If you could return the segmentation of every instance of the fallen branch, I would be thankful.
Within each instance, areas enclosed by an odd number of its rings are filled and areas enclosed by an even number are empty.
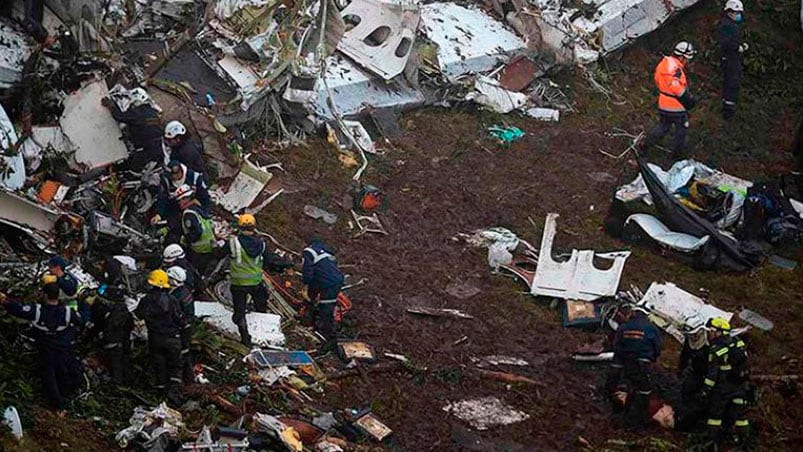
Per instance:
[[[755,381],[766,381],[771,382],[784,381],[796,381],[800,379],[800,375],[789,374],[791,375],[754,375],[749,378]]]
[[[542,383],[520,375],[503,372],[485,370],[481,369],[477,369],[477,372],[484,377],[494,380],[510,383],[523,383],[535,385],[541,387],[546,387],[546,385]]]

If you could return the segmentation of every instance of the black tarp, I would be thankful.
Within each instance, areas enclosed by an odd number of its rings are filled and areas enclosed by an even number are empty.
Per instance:
[[[740,272],[749,270],[757,266],[759,261],[755,255],[744,252],[737,241],[719,232],[713,224],[701,217],[679,202],[672,194],[667,192],[663,184],[649,168],[647,163],[641,155],[637,155],[640,172],[661,220],[673,231],[689,234],[697,237],[710,236],[711,238],[702,251],[697,263],[704,269],[726,270]]]

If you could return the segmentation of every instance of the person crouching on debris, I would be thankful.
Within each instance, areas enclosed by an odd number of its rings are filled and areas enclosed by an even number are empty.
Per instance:
[[[151,162],[155,163],[157,167],[162,168],[165,163],[165,154],[162,142],[162,131],[159,113],[150,103],[150,97],[145,89],[138,87],[131,90],[130,97],[131,102],[129,108],[123,112],[114,101],[107,97],[101,100],[102,105],[108,109],[115,120],[128,125],[128,136],[135,149],[141,149],[141,151],[132,155],[130,168],[135,171],[140,171]]]
[[[122,264],[112,257],[107,257],[104,264],[103,272],[94,302],[92,304],[92,317],[95,321],[94,328],[89,332],[99,335],[111,378],[113,383],[120,386],[128,385],[130,374],[131,344],[130,337],[134,322],[125,300],[126,292],[122,278]]]
[[[181,235],[180,208],[177,201],[174,197],[175,190],[179,187],[186,184],[192,187],[198,200],[203,208],[208,212],[211,207],[211,198],[209,194],[205,179],[202,173],[195,172],[176,160],[172,160],[168,163],[167,172],[161,181],[157,201],[157,213],[151,220],[152,225],[156,225],[166,220],[168,230],[166,239],[167,243],[176,243]]]
[[[626,416],[629,425],[633,428],[639,429],[644,428],[647,417],[648,402],[652,389],[650,365],[657,360],[661,353],[661,340],[660,331],[650,321],[647,316],[647,311],[641,307],[634,307],[631,311],[630,319],[618,328],[613,345],[614,355],[606,387],[611,394],[626,381],[635,391],[632,402],[628,408]]]
[[[167,246],[163,251],[162,268],[166,270],[172,267],[177,266],[184,270],[186,277],[184,286],[190,289],[196,296],[201,294],[206,288],[204,281],[197,269],[186,259],[186,255],[181,245],[174,243]]]
[[[170,148],[170,159],[175,160],[185,165],[190,169],[199,173],[204,173],[205,171],[201,145],[190,137],[185,126],[179,121],[174,120],[165,125],[164,134],[165,141]]]
[[[671,149],[673,153],[678,154],[687,150],[687,134],[689,126],[689,116],[688,111],[692,109],[696,103],[690,92],[685,71],[686,67],[693,59],[697,52],[690,43],[684,41],[678,43],[675,47],[672,55],[664,57],[655,69],[654,80],[658,93],[658,105],[660,122],[650,130],[641,146],[641,150],[646,150],[663,138],[674,127],[674,135]]]
[[[278,258],[274,253],[270,252],[264,241],[256,237],[256,220],[253,214],[240,214],[237,220],[238,234],[230,238],[220,251],[229,255],[232,300],[234,307],[233,322],[237,325],[242,343],[248,347],[252,345],[246,319],[246,306],[248,295],[252,298],[256,312],[267,313],[267,303],[268,293],[263,276],[263,269],[274,270],[280,270],[293,266]]]
[[[178,201],[181,212],[181,221],[183,234],[182,242],[189,247],[189,261],[197,270],[203,279],[210,273],[210,267],[214,262],[214,249],[216,241],[211,218],[207,211],[203,208],[195,197],[193,188],[188,185],[183,185],[176,190],[174,197]]]
[[[707,372],[709,348],[705,323],[701,318],[686,320],[687,327],[684,331],[684,342],[679,360],[678,375],[682,379],[681,387],[682,417],[678,420],[677,429],[683,431],[695,430],[702,422],[708,407],[700,403],[698,395],[703,388],[703,382]]]
[[[148,275],[147,283],[150,288],[135,310],[137,317],[144,320],[148,331],[148,342],[155,389],[165,392],[170,403],[178,404],[180,400],[178,389],[182,382],[181,355],[181,333],[184,327],[185,318],[178,301],[169,294],[170,287],[167,273],[163,270],[154,270]]]
[[[194,361],[190,354],[191,341],[195,330],[195,316],[194,297],[190,288],[185,284],[187,279],[187,274],[183,268],[179,266],[173,266],[168,269],[167,273],[171,289],[170,294],[172,297],[179,301],[185,320],[184,326],[181,332],[181,346],[182,376],[185,383],[192,383],[194,380]]]
[[[333,250],[319,239],[311,239],[303,252],[303,265],[302,269],[303,283],[307,285],[307,292],[311,307],[315,329],[326,340],[319,349],[323,351],[331,351],[337,344],[337,335],[335,319],[335,310],[340,292],[344,283],[344,276],[337,265]]]
[[[46,299],[44,304],[23,304],[13,301],[9,301],[6,295],[0,293],[0,302],[8,313],[16,317],[30,321],[34,329],[34,335],[37,351],[38,372],[43,384],[45,395],[50,406],[55,409],[62,410],[66,407],[67,398],[81,386],[83,372],[81,364],[75,353],[76,327],[83,323],[83,319],[79,313],[60,303],[59,298],[60,289],[56,283],[48,283],[43,288]]]
[[[745,342],[741,338],[730,336],[731,326],[727,320],[720,318],[712,318],[707,323],[709,345],[708,366],[700,396],[702,403],[708,406],[708,418],[706,422],[712,446],[716,449],[724,439],[726,428],[722,421],[733,422],[733,441],[738,445],[743,445],[747,438],[749,422],[746,418],[748,399],[751,393],[748,382],[748,355]]]

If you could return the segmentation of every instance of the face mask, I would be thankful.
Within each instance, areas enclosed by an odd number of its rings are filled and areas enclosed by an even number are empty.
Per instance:
[[[734,20],[737,24],[742,22],[743,21],[743,17],[742,13],[736,13],[734,19]]]

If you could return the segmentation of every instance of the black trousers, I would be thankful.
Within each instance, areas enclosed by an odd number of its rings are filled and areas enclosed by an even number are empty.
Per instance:
[[[263,282],[261,284],[253,286],[231,286],[232,300],[234,307],[234,313],[232,319],[237,326],[241,337],[241,342],[247,346],[251,346],[251,338],[248,329],[246,319],[246,311],[248,296],[250,295],[253,301],[255,311],[263,313],[267,312],[267,302],[268,292]]]
[[[627,384],[633,395],[626,409],[625,417],[629,426],[633,428],[642,428],[647,424],[649,399],[652,392],[652,385],[649,367],[650,362],[633,358],[615,356],[610,369],[606,385],[609,391],[614,391],[623,384]]]
[[[195,375],[194,368],[195,361],[191,351],[191,342],[195,331],[196,323],[195,318],[193,317],[187,319],[187,323],[181,332],[180,338],[181,342],[182,377],[185,383],[193,383]]]
[[[158,389],[164,390],[168,388],[174,388],[180,386],[182,382],[181,359],[181,343],[180,334],[175,334],[171,335],[160,333],[149,332],[148,335],[150,356],[152,363],[152,369],[154,380],[154,386]]]
[[[66,407],[67,398],[71,395],[80,387],[83,373],[82,367],[73,350],[67,350],[41,347],[38,352],[38,364],[40,377],[42,381],[45,396],[50,406],[56,409],[62,409]]]
[[[682,153],[686,151],[688,146],[687,138],[689,125],[689,117],[687,112],[671,112],[659,111],[659,115],[660,119],[659,123],[652,128],[647,135],[644,144],[645,149],[657,144],[669,131],[674,129],[671,150],[674,153]]]
[[[723,75],[722,102],[722,114],[724,119],[729,119],[734,116],[739,96],[741,82],[743,69],[740,57],[734,58],[722,58],[721,63],[721,68]]]
[[[104,344],[104,350],[108,363],[110,375],[113,383],[117,385],[125,385],[129,382],[130,372],[131,344],[130,339],[126,339],[120,342],[108,343]]]
[[[316,330],[325,340],[323,347],[329,349],[333,348],[337,341],[337,333],[335,320],[334,316],[337,303],[337,297],[340,291],[340,287],[320,288],[310,287],[308,290],[308,296],[313,304],[312,309],[313,323]]]
[[[724,433],[727,427],[733,427],[734,433],[741,436],[745,435],[749,425],[746,418],[747,404],[746,400],[747,390],[746,385],[727,382],[721,382],[715,386],[711,394],[708,405],[709,412],[707,422],[710,438],[716,443],[720,442],[723,438]]]
[[[683,431],[693,431],[698,429],[705,421],[708,410],[708,406],[699,396],[703,386],[704,376],[699,375],[694,372],[691,365],[684,370],[682,375],[681,392],[681,400],[682,406],[675,426],[676,430]]]
[[[212,269],[212,266],[215,262],[215,258],[214,253],[197,253],[191,250],[188,250],[188,258],[190,262],[195,268],[203,279],[208,276]]]

